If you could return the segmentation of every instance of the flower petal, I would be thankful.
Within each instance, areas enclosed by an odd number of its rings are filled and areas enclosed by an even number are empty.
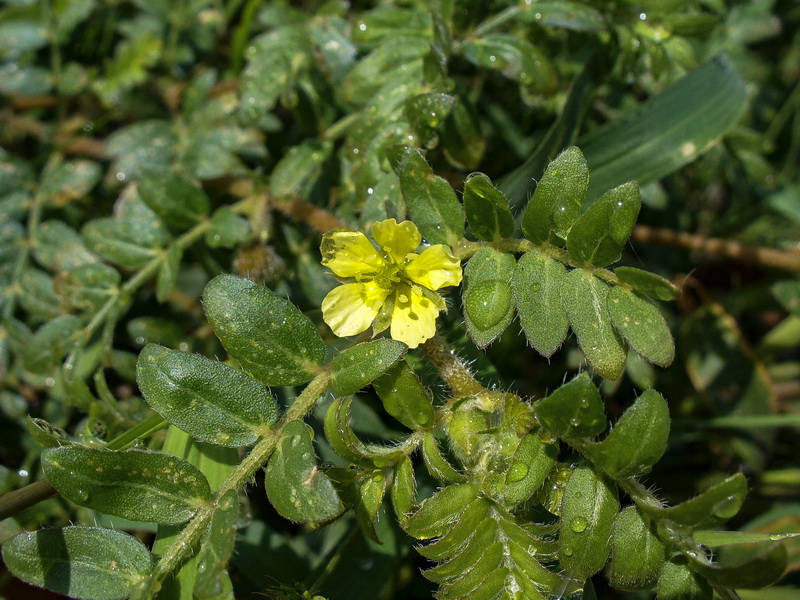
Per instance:
[[[440,311],[432,301],[424,296],[419,288],[415,286],[404,285],[399,285],[396,292],[390,332],[393,339],[403,342],[411,348],[415,348],[435,335],[436,331],[436,319]]]
[[[362,232],[341,230],[327,233],[323,237],[320,248],[322,256],[322,265],[331,269],[336,276],[343,277],[354,277],[358,279],[375,275],[386,266],[386,261]]]
[[[369,328],[391,290],[380,286],[373,282],[345,284],[335,288],[327,294],[322,303],[323,318],[337,336],[344,337],[358,334]]]
[[[398,224],[394,218],[374,223],[371,230],[372,236],[391,261],[398,264],[403,264],[408,254],[414,252],[421,242],[421,235],[415,224],[410,221],[404,221]]]
[[[458,285],[462,279],[462,270],[460,261],[450,254],[443,245],[438,244],[428,248],[420,254],[413,258],[405,268],[405,275],[414,282],[432,290],[437,290],[442,287]]]

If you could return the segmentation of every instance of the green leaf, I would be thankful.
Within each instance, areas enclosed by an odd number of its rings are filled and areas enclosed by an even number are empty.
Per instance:
[[[477,168],[483,158],[485,151],[485,141],[480,128],[480,122],[474,111],[468,103],[466,98],[459,97],[456,102],[451,113],[445,122],[441,138],[444,153],[449,162],[459,169],[470,170]]]
[[[644,519],[635,506],[628,506],[615,516],[611,534],[611,556],[609,580],[616,589],[631,590],[650,589],[656,586],[659,575],[668,555],[666,547],[653,531],[650,523]]]
[[[591,467],[584,465],[575,469],[566,484],[561,509],[561,526],[559,540],[559,560],[562,568],[572,578],[584,580],[601,569],[605,564],[610,552],[610,539],[613,520],[619,509],[616,489],[596,473]]]
[[[551,1],[544,0],[534,3],[521,5],[520,19],[531,22],[535,22],[538,26],[547,26],[582,31],[604,32],[607,28],[606,20],[602,12],[590,5],[570,0],[563,0]]]
[[[227,351],[241,363],[242,367],[258,379],[269,385],[297,385],[309,381],[319,369],[319,365],[325,358],[325,345],[313,323],[290,302],[278,296],[267,288],[246,279],[230,275],[220,275],[207,284],[203,294],[204,308],[209,322]]]
[[[478,251],[469,261],[464,271],[464,315],[468,333],[479,348],[484,348],[502,334],[513,319],[514,309],[513,295],[509,283],[514,272],[515,261],[513,256],[486,246]]]
[[[558,245],[562,245],[575,221],[581,216],[584,198],[589,181],[589,173],[585,158],[578,148],[570,147],[557,156],[546,168],[522,216],[522,230],[526,238],[538,245],[548,242]]]
[[[254,38],[247,52],[248,63],[242,74],[242,80],[240,96],[240,109],[242,120],[246,123],[256,123],[272,110],[280,97],[289,93],[297,76],[308,68],[312,62],[312,50],[311,39],[305,26],[283,26]]]
[[[371,383],[393,365],[407,350],[404,344],[390,339],[379,339],[373,341],[360,344],[343,351],[331,362],[331,389],[335,394],[342,395],[354,394]]]
[[[435,414],[431,398],[416,375],[404,359],[390,368],[381,376],[373,382],[373,386],[387,412],[405,426],[413,430],[430,428],[434,423]]]
[[[385,41],[368,55],[360,60],[347,76],[342,86],[342,95],[347,101],[360,105],[364,104],[372,98],[385,86],[394,83],[401,75],[405,76],[408,72],[421,74],[422,66],[422,58],[429,49],[429,41],[418,37],[407,37],[393,36]]]
[[[42,454],[42,467],[47,478],[62,495],[77,504],[108,514],[132,520],[168,524],[187,522],[210,497],[209,484],[201,472],[187,461],[165,455],[137,450],[113,452],[76,446],[45,449]]]
[[[659,509],[643,507],[653,518],[666,519],[683,526],[694,527],[700,526],[711,527],[721,524],[737,514],[743,503],[747,490],[747,481],[743,473],[736,473],[711,486],[696,497],[675,506]]]
[[[535,435],[529,435],[523,437],[513,456],[505,476],[505,486],[503,492],[503,498],[506,506],[514,506],[529,499],[544,483],[555,464],[558,450],[556,444],[545,444]]]
[[[674,341],[668,325],[659,311],[651,302],[620,286],[612,287],[608,295],[608,310],[613,324],[617,331],[629,346],[649,362],[665,367],[670,365],[674,359],[675,349]]]
[[[183,252],[181,248],[177,243],[173,243],[167,248],[164,260],[159,269],[156,284],[156,297],[158,301],[163,303],[168,299],[175,287],[180,268]]]
[[[212,519],[200,543],[200,548],[196,557],[197,562],[196,575],[193,588],[193,596],[199,600],[217,598],[222,594],[227,576],[227,566],[233,554],[238,526],[239,512],[239,490],[230,490],[218,502],[218,507],[214,512]]]
[[[432,433],[427,432],[423,438],[422,453],[424,462],[429,473],[434,479],[444,483],[458,483],[466,480],[465,476],[458,472],[447,460],[442,454],[437,441]]]
[[[2,551],[3,560],[13,574],[23,581],[70,597],[91,600],[122,600],[130,595],[138,583],[144,581],[153,567],[154,562],[150,553],[142,543],[133,537],[120,531],[95,527],[73,527],[22,533],[3,544]]]
[[[23,353],[25,367],[33,373],[45,373],[54,368],[61,359],[72,349],[74,340],[80,329],[81,323],[79,319],[72,315],[62,315],[50,321],[41,327],[25,347]]]
[[[735,564],[721,565],[697,558],[689,561],[689,567],[704,577],[713,585],[721,586],[729,588],[752,589],[758,589],[768,586],[776,581],[783,575],[787,565],[787,552],[785,544],[781,543],[767,545],[754,556]]]
[[[605,267],[619,260],[623,248],[632,233],[641,204],[638,183],[630,181],[607,192],[574,223],[567,237],[567,251],[580,265],[600,267]]]
[[[534,411],[540,424],[559,438],[568,439],[587,438],[597,436],[606,429],[606,419],[603,402],[597,388],[586,373],[581,373],[571,381],[558,388],[547,397],[534,404]]]
[[[396,168],[400,181],[402,193],[411,219],[417,226],[425,238],[432,244],[444,244],[454,248],[464,236],[464,210],[457,198],[453,189],[447,181],[435,175],[421,153],[416,148],[404,148]]]
[[[745,85],[725,55],[720,55],[691,72],[632,111],[593,131],[578,142],[586,157],[592,174],[591,184],[587,192],[587,201],[591,202],[606,190],[630,180],[636,180],[642,185],[655,181],[691,162],[706,151],[737,123],[747,106]]]
[[[474,500],[469,504],[453,527],[444,535],[433,542],[426,545],[417,547],[417,551],[423,556],[432,560],[440,561],[456,555],[463,549],[475,531],[476,526],[486,518],[490,505],[486,499],[480,498]]]
[[[99,262],[98,258],[87,249],[78,233],[66,224],[60,221],[51,220],[43,223],[39,226],[34,240],[33,253],[38,263],[52,271],[57,272],[89,264],[95,264]]]
[[[265,485],[269,500],[281,516],[296,522],[319,522],[328,520],[342,512],[343,506],[330,478],[317,468],[312,439],[312,429],[301,421],[293,421],[286,426],[277,447],[265,470]]]
[[[492,241],[510,237],[514,231],[514,219],[508,205],[508,201],[500,190],[494,187],[489,177],[481,173],[472,173],[465,179],[463,203],[467,221],[474,234],[481,240]]]
[[[219,445],[235,447],[251,445],[278,420],[278,403],[268,389],[241,371],[199,355],[167,349],[156,344],[148,344],[141,353],[137,365],[137,382],[142,394],[149,405],[166,419],[199,440]]]
[[[25,420],[27,432],[36,443],[43,448],[52,448],[71,444],[72,442],[68,434],[60,428],[52,425],[43,419],[39,418],[35,418],[28,415]]]
[[[653,298],[666,301],[677,299],[681,293],[680,289],[667,280],[659,276],[649,272],[631,267],[620,266],[613,271],[619,278],[619,279],[632,287],[638,292]]]
[[[685,560],[681,557],[677,557],[666,562],[659,577],[657,589],[659,600],[711,600],[714,595],[713,590],[704,578],[698,576],[687,566]]]
[[[518,261],[511,282],[512,290],[520,323],[528,341],[538,353],[548,358],[553,355],[565,340],[569,327],[569,323],[562,300],[562,291],[566,274],[566,270],[563,264],[537,251],[525,252]]]
[[[355,509],[356,518],[362,530],[369,538],[377,543],[382,544],[376,530],[376,523],[387,487],[387,480],[382,470],[375,470],[358,483],[357,498]]]
[[[407,455],[402,457],[395,467],[394,476],[391,486],[391,499],[394,510],[399,522],[402,526],[409,513],[413,510],[415,495],[415,480],[413,463]]]
[[[613,326],[607,306],[609,286],[586,270],[576,269],[566,274],[562,290],[562,300],[571,326],[576,335],[581,349],[592,367],[599,375],[612,380],[616,379],[623,373],[627,352],[623,343]]]
[[[438,141],[438,134],[447,118],[450,114],[456,101],[455,97],[447,94],[437,93],[423,93],[408,98],[405,103],[405,113],[412,127],[416,132],[423,147],[435,147]]]
[[[210,204],[209,198],[201,188],[184,176],[167,167],[158,168],[150,166],[142,170],[138,176],[138,190],[140,198],[168,225],[180,228],[188,228],[196,224],[209,212]]]
[[[601,469],[617,480],[650,472],[651,468],[661,457],[666,450],[670,428],[669,409],[664,398],[653,389],[644,392],[631,407],[627,409],[617,424],[603,441],[586,446],[583,450]]]
[[[463,53],[465,58],[476,65],[501,72],[505,76],[520,83],[529,93],[553,94],[558,88],[558,79],[556,71],[546,55],[523,38],[508,34],[489,34],[484,37],[470,40],[464,45]]]
[[[205,241],[208,246],[214,248],[232,248],[245,241],[250,234],[250,226],[247,220],[233,212],[230,208],[223,206],[216,210],[211,217],[211,224],[205,234]]]
[[[102,174],[102,169],[96,162],[87,160],[77,160],[59,163],[55,166],[45,170],[39,191],[49,204],[58,207],[63,206],[74,200],[82,198],[88,194],[99,180]]]
[[[462,483],[448,486],[438,491],[434,495],[422,502],[418,510],[403,523],[403,527],[408,534],[418,539],[428,539],[440,536],[447,531],[463,512],[466,507],[478,496],[479,489],[470,483]]]
[[[308,183],[313,184],[319,176],[323,165],[329,158],[333,148],[331,142],[326,141],[308,140],[298,145],[291,147],[275,166],[270,178],[270,188],[275,199],[290,199],[303,196]]]
[[[725,546],[751,544],[762,542],[771,542],[800,537],[800,533],[769,533],[750,531],[739,531],[710,530],[706,531],[694,531],[692,535],[693,539],[699,544],[710,547],[721,547]]]
[[[90,221],[83,227],[81,232],[85,243],[92,251],[111,262],[127,268],[136,269],[140,268],[156,257],[160,249],[165,245],[167,237],[162,225],[157,220],[110,218],[101,218]]]

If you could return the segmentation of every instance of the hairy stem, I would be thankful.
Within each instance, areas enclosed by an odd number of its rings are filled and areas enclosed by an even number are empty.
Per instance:
[[[252,450],[222,485],[209,503],[199,509],[192,520],[191,519],[156,565],[150,576],[147,587],[142,589],[136,598],[148,598],[151,591],[157,591],[162,580],[184,562],[194,551],[196,546],[206,529],[221,499],[227,492],[243,487],[264,464],[273,452],[285,428],[289,423],[303,418],[313,407],[316,402],[326,390],[329,384],[330,376],[326,371],[315,377],[298,397],[276,426],[260,438]]]
[[[435,366],[441,376],[449,385],[453,394],[463,396],[477,394],[487,390],[473,376],[464,364],[441,336],[436,335],[420,347]]]

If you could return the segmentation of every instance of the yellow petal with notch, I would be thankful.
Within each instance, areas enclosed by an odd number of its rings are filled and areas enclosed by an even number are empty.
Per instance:
[[[446,286],[454,286],[460,284],[462,277],[462,270],[460,261],[450,254],[443,245],[438,244],[428,248],[420,254],[411,259],[410,263],[405,267],[405,274],[412,281],[432,290],[437,290]]]
[[[380,309],[391,290],[380,286],[373,282],[345,284],[333,289],[324,299],[322,303],[323,318],[337,336],[344,337],[358,334],[368,329],[378,314]]]
[[[411,348],[415,348],[435,335],[436,331],[436,319],[440,311],[431,300],[425,297],[417,287],[404,284],[397,287],[391,324],[390,334],[393,339],[403,342]]]
[[[375,276],[386,266],[386,262],[363,233],[354,231],[342,231],[327,232],[323,237],[320,248],[322,256],[322,265],[331,269],[336,276],[343,277],[354,277],[358,279]]]
[[[374,223],[372,227],[372,236],[391,261],[397,264],[403,264],[408,254],[413,253],[421,242],[421,235],[417,227],[410,221],[404,221],[398,224],[394,218]]]

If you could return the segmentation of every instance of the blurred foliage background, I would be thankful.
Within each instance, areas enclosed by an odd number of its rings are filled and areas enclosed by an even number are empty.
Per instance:
[[[218,0],[6,0],[0,14],[0,494],[38,479],[37,417],[88,444],[100,444],[134,427],[147,413],[133,377],[137,353],[148,341],[214,356],[223,352],[204,320],[199,298],[204,285],[218,273],[234,272],[270,286],[319,321],[319,303],[335,283],[319,264],[319,234],[336,226],[365,227],[376,220],[407,215],[392,166],[392,148],[400,143],[425,149],[433,170],[460,191],[465,175],[480,170],[501,186],[519,215],[548,161],[570,144],[584,149],[598,193],[631,178],[642,183],[643,211],[622,263],[659,273],[684,290],[677,303],[663,307],[676,339],[677,359],[667,370],[650,366],[631,353],[622,379],[602,384],[609,415],[618,418],[637,390],[654,385],[669,401],[674,422],[668,453],[646,480],[670,502],[678,502],[727,473],[743,470],[751,485],[749,500],[730,527],[774,533],[800,530],[800,451],[796,441],[800,400],[800,6],[793,0],[745,0],[389,2]],[[328,598],[427,598],[433,590],[416,572],[422,561],[391,519],[380,519],[382,547],[364,539],[347,518],[322,531],[309,531],[280,519],[257,488],[250,490],[231,571],[238,598],[256,590],[277,597],[296,597],[317,581]],[[548,361],[528,348],[516,324],[484,353],[467,340],[459,305],[453,305],[440,328],[470,361],[481,380],[539,399],[586,366],[573,338]],[[23,529],[78,523],[130,528],[145,540],[152,531],[52,498],[0,522],[0,541]],[[367,440],[391,440],[398,427],[367,395],[353,405],[353,428]],[[788,598],[797,592],[800,546],[790,540],[790,571],[775,590],[748,592],[746,599]],[[11,599],[22,593],[7,573],[0,575],[0,593]],[[316,437],[322,459],[340,462],[320,434]],[[620,596],[597,578],[597,597]],[[164,436],[155,435],[147,445],[159,449]]]

